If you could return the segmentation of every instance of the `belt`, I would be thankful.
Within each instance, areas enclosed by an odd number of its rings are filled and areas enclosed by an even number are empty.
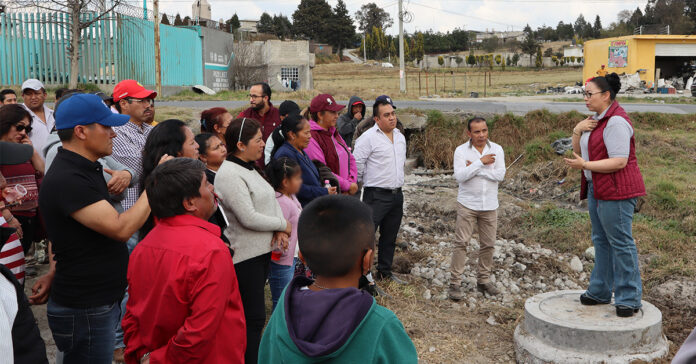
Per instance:
[[[368,190],[372,190],[378,192],[388,193],[393,194],[397,194],[402,192],[402,188],[396,188],[392,189],[377,187],[366,187],[363,189]]]

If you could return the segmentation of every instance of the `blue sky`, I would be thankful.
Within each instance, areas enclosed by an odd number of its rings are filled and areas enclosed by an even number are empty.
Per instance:
[[[407,32],[422,31],[430,29],[444,32],[458,27],[470,30],[483,30],[487,29],[504,30],[521,30],[527,22],[534,28],[543,25],[556,26],[559,21],[573,22],[581,12],[588,21],[594,21],[595,15],[600,15],[603,25],[616,21],[618,12],[624,9],[634,10],[637,6],[644,10],[647,0],[442,0],[404,0],[404,8],[413,14],[413,21],[404,25]],[[236,12],[241,19],[258,19],[263,12],[287,15],[290,19],[300,0],[207,0],[211,4],[213,20],[228,19]],[[160,0],[160,10],[169,14],[179,13],[183,16],[191,14],[191,5],[194,0]],[[396,23],[386,33],[393,34],[398,32],[396,0],[376,0],[375,2],[389,12]],[[344,0],[352,16],[362,5],[373,1],[359,0]],[[328,0],[330,5],[334,6],[338,0]],[[148,7],[152,6],[152,0],[148,0]]]

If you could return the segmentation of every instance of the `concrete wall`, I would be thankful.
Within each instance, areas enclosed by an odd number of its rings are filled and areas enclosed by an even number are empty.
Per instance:
[[[315,55],[309,52],[309,41],[294,41],[270,40],[264,42],[262,59],[266,62],[268,73],[268,82],[272,89],[276,90],[289,91],[291,90],[283,80],[281,73],[281,68],[297,68],[298,72],[299,90],[306,90],[313,89],[313,74],[312,70],[315,64]]]
[[[230,75],[230,68],[233,56],[233,34],[217,30],[204,27],[197,27],[201,38],[203,47],[202,51],[204,70],[204,85],[216,91],[227,90],[231,88]]]
[[[584,56],[583,51],[583,47],[581,46],[576,46],[574,47],[564,47],[563,50],[563,56],[566,57],[571,57],[573,56],[578,57],[582,57]]]

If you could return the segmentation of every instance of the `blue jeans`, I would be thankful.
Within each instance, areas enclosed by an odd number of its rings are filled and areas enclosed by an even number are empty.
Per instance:
[[[595,199],[593,195],[593,184],[588,183],[588,206],[592,227],[592,239],[595,249],[595,264],[590,279],[590,283],[586,293],[590,297],[596,300],[607,303],[611,301],[613,289],[615,298],[615,304],[635,308],[641,308],[642,285],[639,267],[637,249],[632,234],[632,221],[636,202],[635,198],[615,201]]]
[[[274,310],[283,291],[292,279],[295,271],[295,265],[299,259],[295,257],[292,265],[288,266],[278,264],[272,261],[270,265],[269,284],[272,296],[273,308]]]
[[[80,363],[99,364],[110,364],[112,360],[114,347],[114,326],[119,317],[120,309],[118,302],[109,305],[78,309],[62,306],[49,299],[47,306],[47,315],[48,323],[58,350],[62,353],[62,362],[66,364]]]
[[[123,329],[121,323],[125,314],[126,310],[126,305],[129,297],[127,288],[124,297],[120,303],[120,309],[121,311],[120,316],[115,328],[115,348],[125,348],[125,345],[123,341],[124,335]],[[139,241],[139,232],[135,232],[129,239],[126,243],[128,248],[129,254],[130,255]]]

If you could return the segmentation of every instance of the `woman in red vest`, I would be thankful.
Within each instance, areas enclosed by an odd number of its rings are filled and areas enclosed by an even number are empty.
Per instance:
[[[645,186],[636,159],[634,131],[630,120],[624,109],[614,99],[621,86],[619,77],[615,72],[604,77],[591,78],[585,85],[584,98],[587,108],[596,114],[576,124],[572,139],[575,158],[565,160],[570,167],[582,170],[581,199],[588,198],[588,206],[592,227],[592,239],[595,249],[595,264],[587,291],[581,295],[580,300],[583,305],[607,304],[611,302],[613,289],[617,316],[630,317],[641,307],[642,285],[640,274],[637,249],[632,234],[632,221],[637,197],[645,195]]]

